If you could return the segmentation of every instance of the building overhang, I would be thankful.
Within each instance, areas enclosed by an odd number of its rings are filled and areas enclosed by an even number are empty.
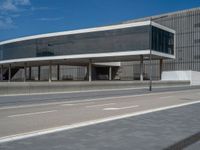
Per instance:
[[[110,62],[129,61],[139,61],[141,54],[144,58],[144,60],[149,60],[150,52],[150,50],[141,50],[137,51],[122,52],[106,53],[91,54],[73,55],[66,55],[58,56],[38,57],[30,58],[14,59],[2,61],[0,61],[1,66],[2,65],[6,64],[19,63],[17,64],[23,63],[21,64],[28,63],[38,65],[43,64],[47,64],[50,62],[57,64],[80,64],[87,65],[89,61],[92,61],[94,63],[103,63]],[[152,60],[165,59],[173,59],[176,57],[175,56],[163,53],[162,53],[152,50]]]
[[[79,64],[84,65],[91,61],[94,63],[116,62],[125,61],[139,61],[141,55],[144,56],[145,61],[149,59],[150,52],[152,54],[152,58],[153,60],[164,59],[174,59],[175,57],[175,48],[174,51],[174,55],[156,51],[154,50],[146,49],[144,50],[136,50],[109,52],[99,53],[77,54],[69,55],[47,56],[35,57],[21,58],[4,60],[0,61],[1,66],[2,65],[9,64],[22,64],[27,63],[37,65],[43,64],[47,64],[50,62],[60,64]],[[3,45],[20,42],[30,40],[47,38],[52,37],[56,37],[65,35],[69,35],[86,33],[104,31],[114,30],[127,28],[134,27],[145,26],[150,25],[161,29],[175,34],[175,31],[169,28],[156,23],[151,21],[141,21],[143,22],[138,22],[123,24],[115,25],[100,27],[92,28],[77,30],[68,31],[38,35],[26,37],[0,42],[0,46]]]

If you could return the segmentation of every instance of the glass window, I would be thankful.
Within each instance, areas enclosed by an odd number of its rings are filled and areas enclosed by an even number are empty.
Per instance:
[[[150,26],[142,26],[138,27],[133,27],[121,29],[105,31],[86,33],[69,35],[53,37],[24,41],[3,45],[3,60],[9,59],[20,58],[40,57],[45,56],[56,56],[65,55],[86,54],[97,53],[118,52],[131,51],[144,50],[149,49],[149,30]]]
[[[152,27],[152,48],[153,50],[169,54],[174,54],[174,34],[158,28],[154,27]]]
[[[112,30],[77,34],[52,37],[37,39],[30,40],[7,44],[1,46],[2,53],[0,55],[0,60],[4,60],[22,58],[27,58],[49,56],[74,55],[87,54],[117,52],[135,51],[144,50],[149,50],[150,46],[149,41],[150,43],[150,30],[152,30],[152,49],[157,51],[166,53],[173,54],[173,46],[174,40],[173,34],[162,30],[155,27],[152,27],[147,25],[147,26],[132,27],[121,29]]]

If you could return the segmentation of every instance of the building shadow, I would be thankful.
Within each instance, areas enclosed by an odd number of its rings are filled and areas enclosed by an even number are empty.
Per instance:
[[[168,147],[163,149],[164,150],[181,150],[199,141],[200,141],[200,132],[197,133],[192,135],[180,141],[179,141],[176,143]]]

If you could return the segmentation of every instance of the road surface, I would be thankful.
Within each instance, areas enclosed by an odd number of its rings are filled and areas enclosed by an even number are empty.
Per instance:
[[[164,129],[164,124],[171,122],[173,128],[180,128],[175,123],[178,119],[182,119],[179,123],[184,122],[193,117],[196,118],[195,122],[191,127],[191,129],[195,128],[196,129],[191,131],[186,127],[188,135],[183,132],[181,136],[175,135],[173,136],[181,139],[200,130],[200,119],[198,114],[200,109],[199,105],[200,101],[200,89],[197,88],[189,89],[180,89],[176,91],[171,89],[166,89],[161,91],[158,90],[152,93],[146,92],[143,90],[126,90],[92,92],[70,94],[52,95],[46,95],[48,100],[45,102],[45,95],[20,96],[16,96],[16,101],[14,102],[14,96],[10,97],[1,97],[2,99],[0,109],[0,149],[9,149],[9,145],[13,143],[26,141],[31,139],[37,142],[40,142],[35,139],[41,139],[41,143],[37,145],[44,146],[42,138],[44,135],[46,140],[49,142],[52,140],[47,137],[60,133],[65,135],[66,140],[75,137],[78,141],[85,139],[80,136],[81,140],[77,136],[79,135],[74,134],[67,136],[66,134],[70,131],[78,130],[84,128],[84,135],[88,129],[90,134],[90,127],[94,133],[94,126],[100,124],[104,126],[104,131],[107,130],[112,133],[112,129],[109,125],[109,122],[114,122],[115,126],[113,127],[114,132],[120,131],[117,138],[121,136],[120,132],[121,132],[120,126],[117,126],[115,122],[125,119],[136,120],[142,121],[144,116],[153,116],[154,113],[158,115],[159,121],[155,118],[145,119],[145,124],[150,125],[157,121],[158,123],[151,132],[153,138],[157,127],[158,131]],[[131,132],[137,133],[138,131],[142,130],[143,126],[134,128],[134,121],[127,121],[133,123],[133,129],[129,130],[134,141],[134,136]],[[177,114],[173,112],[171,116],[167,112],[169,110],[177,111]],[[173,144],[173,141],[166,141],[167,145]],[[26,98],[29,103],[22,103]],[[105,137],[101,135],[102,140],[105,142]],[[162,115],[166,117],[162,123]],[[100,134],[100,131],[96,130],[96,135]],[[16,148],[19,143],[18,144],[10,147]],[[183,111],[188,111],[192,114],[188,114]],[[58,142],[62,140],[62,138],[58,138]],[[74,149],[71,145],[69,149]],[[122,144],[121,148],[126,146]],[[180,112],[179,108],[183,107]],[[71,96],[75,94],[75,98]],[[138,134],[138,136],[146,136],[142,135]],[[35,144],[33,141],[29,143]],[[151,144],[155,146],[155,142]],[[81,147],[77,147],[77,149],[81,149]],[[81,94],[84,97],[81,99]],[[194,109],[194,114],[191,113]],[[21,97],[23,100],[19,101]],[[8,103],[5,102],[7,98]],[[57,95],[58,101],[56,98]]]

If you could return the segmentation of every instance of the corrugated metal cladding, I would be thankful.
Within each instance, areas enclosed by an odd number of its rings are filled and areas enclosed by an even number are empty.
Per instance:
[[[155,22],[173,29],[176,31],[176,59],[174,60],[164,60],[163,65],[163,70],[189,70],[200,71],[200,8],[196,8],[194,9],[186,10],[162,15],[143,18],[131,21],[126,21],[129,22],[133,22],[141,20],[148,20],[150,17]],[[159,61],[155,61],[154,64],[155,71],[154,74],[154,79],[159,79]],[[130,63],[123,62],[125,63],[122,63],[122,70],[125,70],[131,68],[127,66],[133,65],[131,66],[137,68],[138,68],[136,62]],[[132,74],[126,74],[122,73],[121,76],[127,78],[128,75],[131,79],[132,77],[133,79]],[[149,74],[148,73],[148,62],[146,62],[145,65],[145,73]],[[136,74],[139,72],[139,69],[138,69],[133,73]],[[127,72],[129,71],[124,71]]]

